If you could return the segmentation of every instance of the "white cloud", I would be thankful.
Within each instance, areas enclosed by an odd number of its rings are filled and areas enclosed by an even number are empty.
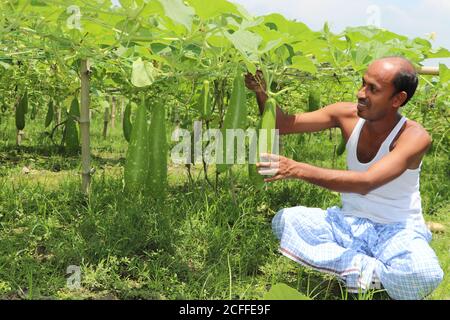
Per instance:
[[[416,5],[405,9],[401,7],[393,5],[386,6],[386,10],[385,14],[387,19],[388,28],[399,30],[398,32],[413,37],[423,37],[432,32],[437,32],[436,45],[444,46],[450,49],[450,38],[449,31],[450,29],[448,20],[450,16],[450,1],[446,0],[422,0]]]
[[[449,14],[450,12],[450,1],[446,0],[423,0],[423,5],[431,9],[439,10],[439,12]]]

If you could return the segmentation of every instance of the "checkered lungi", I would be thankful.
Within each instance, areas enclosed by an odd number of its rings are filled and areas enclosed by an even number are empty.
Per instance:
[[[272,224],[273,231],[280,241],[280,252],[294,261],[317,270],[335,275],[345,282],[348,292],[364,291],[370,288],[373,277],[378,277],[382,285],[392,299],[422,299],[433,291],[443,279],[443,272],[435,254],[429,245],[431,234],[424,223],[405,223],[383,224],[375,223],[368,219],[344,215],[338,207],[324,209],[299,206],[280,210],[273,219]]]

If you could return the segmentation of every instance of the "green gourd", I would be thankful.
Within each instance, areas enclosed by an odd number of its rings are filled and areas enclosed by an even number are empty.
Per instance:
[[[144,98],[142,102],[138,107],[134,119],[133,130],[131,131],[130,142],[128,146],[124,171],[124,178],[125,188],[128,192],[135,193],[140,193],[144,191],[147,179],[148,167],[148,158],[149,150],[148,135],[147,110]]]
[[[321,104],[321,95],[319,90],[315,88],[314,88],[309,91],[308,102],[308,112],[312,112],[317,110],[320,108]]]
[[[272,98],[270,98],[266,101],[263,115],[260,124],[260,130],[258,130],[258,148],[256,158],[258,163],[260,161],[260,153],[272,153],[276,151],[274,144],[275,142],[273,133],[276,128],[276,101]],[[255,164],[249,164],[248,168],[249,174],[250,179],[255,188],[259,189],[263,187],[264,183],[264,177],[259,174]],[[261,140],[265,138],[265,141]]]
[[[20,99],[18,104],[16,108],[15,117],[16,126],[17,130],[23,130],[25,126],[25,114],[27,113],[28,109],[28,96],[27,89],[24,94]]]
[[[53,100],[50,100],[48,104],[48,110],[46,115],[45,124],[46,129],[51,123],[54,117],[54,105]]]
[[[248,165],[248,173],[251,184],[258,190],[262,189],[264,185],[264,177],[258,173],[258,168],[257,170],[256,164],[250,163]],[[254,155],[252,160],[258,162],[259,158],[258,143],[257,143],[259,136],[259,131],[261,127],[261,121],[260,119],[256,128],[256,135],[253,137],[256,138],[256,142],[254,141],[250,141],[251,146],[252,145],[256,145],[256,154]]]
[[[276,127],[276,102],[273,98],[269,98],[266,102],[264,111],[261,122],[261,130],[265,130],[266,134],[266,144],[260,147],[260,153],[274,153],[274,140],[273,131]],[[263,141],[259,140],[260,144]]]
[[[131,103],[126,106],[124,113],[123,124],[122,122],[123,132],[124,136],[127,142],[130,142],[131,134],[132,130],[131,115]]]
[[[245,129],[247,117],[246,93],[245,88],[244,79],[241,73],[238,70],[234,79],[230,102],[227,111],[225,115],[224,123],[222,129],[223,155],[222,159],[219,158],[218,161],[222,160],[222,163],[217,163],[216,168],[217,172],[220,173],[224,172],[230,168],[231,168],[232,164],[226,164],[227,154],[235,154],[235,150],[231,147],[234,143],[227,148],[226,129]]]
[[[78,99],[74,98],[71,103],[71,105],[67,119],[64,136],[65,149],[68,154],[76,154],[79,150],[79,137],[77,125],[76,117],[79,117],[79,106]]]
[[[201,118],[206,120],[210,119],[212,110],[211,107],[210,85],[208,80],[204,80],[201,92],[198,103],[198,108],[201,114]]]
[[[164,105],[160,104],[157,104],[153,107],[151,120],[148,134],[149,140],[149,151],[148,172],[147,185],[150,195],[154,198],[164,198],[167,187],[167,159],[168,147],[166,131],[166,114]]]
[[[346,147],[346,142],[343,136],[341,135],[340,143],[339,144],[337,148],[337,151],[336,152],[338,156],[342,155],[345,151]]]

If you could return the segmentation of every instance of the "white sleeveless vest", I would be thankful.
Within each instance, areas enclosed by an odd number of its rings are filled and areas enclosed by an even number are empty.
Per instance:
[[[418,169],[412,170],[408,169],[395,179],[380,187],[371,191],[365,195],[353,193],[342,193],[342,210],[345,215],[367,218],[377,223],[390,223],[405,222],[420,223],[424,221],[422,215],[421,198],[419,188],[419,179],[421,163]],[[361,130],[366,120],[360,118],[353,131],[346,145],[347,153],[347,169],[353,171],[367,171],[371,165],[378,161],[390,152],[389,147],[407,119],[403,116],[380,147],[375,157],[368,163],[359,163],[357,156],[357,147]]]

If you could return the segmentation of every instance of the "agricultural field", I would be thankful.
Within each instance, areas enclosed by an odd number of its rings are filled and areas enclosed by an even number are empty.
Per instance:
[[[384,30],[363,27],[348,29],[344,35],[333,34],[326,24],[320,32],[314,32],[302,23],[289,21],[280,15],[251,17],[239,7],[222,0],[213,8],[199,0],[179,1],[120,1],[123,7],[111,9],[108,4],[93,6],[83,1],[7,1],[0,7],[0,299],[145,299],[154,300],[197,299],[231,300],[271,298],[269,290],[279,283],[297,289],[299,297],[319,300],[390,299],[384,291],[372,291],[362,294],[350,294],[337,279],[301,266],[280,254],[270,221],[279,209],[298,205],[325,208],[341,204],[340,194],[295,179],[264,184],[247,158],[244,164],[217,164],[207,162],[204,153],[210,142],[199,142],[200,157],[195,165],[174,161],[173,151],[179,142],[173,135],[181,129],[190,134],[196,129],[241,129],[274,127],[274,117],[259,110],[254,93],[244,87],[244,74],[263,70],[269,95],[287,113],[310,112],[339,101],[355,101],[364,69],[375,58],[392,55],[406,56],[420,69],[425,58],[450,57],[448,49],[434,49],[426,39],[412,39]],[[415,98],[401,111],[406,117],[422,124],[433,137],[433,145],[423,160],[420,189],[425,220],[439,225],[431,243],[445,273],[443,282],[427,299],[450,300],[450,133],[450,72],[444,64],[434,75],[422,74]],[[341,133],[337,128],[322,132],[280,136],[280,155],[325,168],[346,169]]]

